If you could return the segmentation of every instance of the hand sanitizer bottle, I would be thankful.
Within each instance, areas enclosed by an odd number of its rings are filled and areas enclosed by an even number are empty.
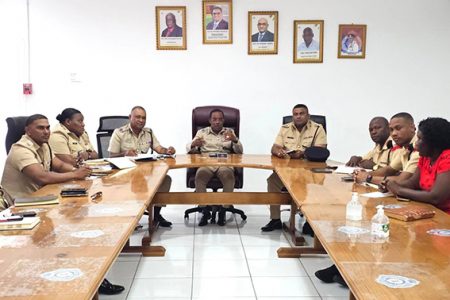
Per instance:
[[[377,237],[381,238],[385,238],[389,237],[389,220],[387,216],[384,213],[383,205],[379,205],[375,207],[377,208],[377,212],[374,216],[371,221],[371,234],[376,236]]]
[[[353,192],[351,200],[348,203],[346,207],[346,218],[347,220],[358,221],[362,220],[362,206],[359,200],[359,197],[357,192]]]

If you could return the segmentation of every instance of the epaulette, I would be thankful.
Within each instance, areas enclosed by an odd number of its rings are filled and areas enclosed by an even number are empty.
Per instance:
[[[283,124],[282,127],[283,128],[289,128],[290,126],[290,125],[288,122],[287,124]]]

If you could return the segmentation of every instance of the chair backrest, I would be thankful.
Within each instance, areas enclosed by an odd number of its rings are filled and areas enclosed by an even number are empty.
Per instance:
[[[224,112],[224,117],[225,121],[224,123],[224,127],[232,128],[235,132],[236,136],[240,137],[239,136],[240,122],[240,113],[239,109],[223,106],[204,106],[200,107],[193,108],[192,115],[192,139],[196,135],[197,131],[203,128],[210,126],[209,120],[209,116],[210,112],[214,109],[219,109]]]
[[[313,121],[322,125],[326,133],[327,130],[326,125],[326,117],[322,115],[310,115],[310,119]],[[292,115],[288,116],[284,116],[283,119],[283,124],[285,124],[291,122],[292,122]]]
[[[127,124],[129,120],[128,116],[104,116],[99,118],[99,127],[97,131],[97,146],[99,158],[109,157],[108,146],[109,148],[109,142],[111,138],[112,134],[115,129],[123,126]]]
[[[109,144],[112,134],[113,133],[105,132],[103,133],[97,133],[96,137],[97,139],[98,154],[99,158],[104,158],[109,157],[109,153],[108,150]]]
[[[127,116],[104,116],[99,118],[99,127],[97,131],[98,132],[113,132],[114,130],[115,129],[125,125],[129,122],[129,117]]]
[[[8,129],[5,141],[5,145],[7,154],[9,153],[11,146],[19,140],[25,132],[25,125],[26,121],[28,118],[28,116],[21,116],[17,117],[8,117],[6,120],[8,128]]]

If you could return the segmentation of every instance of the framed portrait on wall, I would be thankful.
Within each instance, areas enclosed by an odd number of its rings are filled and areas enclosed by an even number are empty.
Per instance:
[[[232,15],[232,1],[223,1],[203,0],[202,20],[203,28],[203,44],[232,44],[232,30],[233,26]]]
[[[366,30],[367,25],[345,24],[339,25],[338,50],[338,58],[357,58],[364,59],[366,52],[366,37],[367,39]]]
[[[249,11],[248,14],[248,55],[267,54],[278,54],[278,11]]]
[[[157,50],[186,50],[187,48],[186,12],[186,6],[156,6],[156,24],[157,46]]]
[[[294,55],[294,63],[323,63],[323,47],[324,25],[324,20],[294,20],[294,50],[293,48]]]

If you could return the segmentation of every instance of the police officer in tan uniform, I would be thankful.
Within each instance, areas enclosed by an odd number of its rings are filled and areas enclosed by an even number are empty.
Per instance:
[[[387,166],[391,161],[393,155],[392,146],[393,148],[392,141],[390,137],[389,123],[387,119],[383,117],[374,117],[369,124],[369,131],[371,138],[375,143],[375,147],[371,150],[364,156],[352,156],[346,165],[352,167],[360,167],[366,169],[371,169],[375,170],[379,168]]]
[[[54,154],[60,159],[75,166],[85,160],[98,158],[98,155],[91,143],[88,135],[84,128],[85,126],[83,116],[79,110],[72,108],[66,108],[55,118],[60,122],[54,128],[51,133],[49,141],[49,144]]]
[[[225,121],[223,112],[219,109],[215,109],[210,112],[209,121],[211,126],[199,130],[191,143],[187,146],[189,154],[215,152],[221,152],[243,154],[243,147],[240,141],[236,136],[233,129],[223,127]],[[223,192],[233,192],[235,183],[234,169],[231,167],[199,167],[196,173],[195,180],[196,192],[205,193],[207,184],[215,174],[223,184]],[[211,217],[209,210],[205,207],[202,213],[202,217],[198,226],[205,226]],[[225,226],[225,212],[222,208],[219,212],[219,216],[217,224],[220,226]]]
[[[130,122],[126,125],[114,130],[110,142],[108,150],[111,157],[130,156],[135,156],[146,153],[149,151],[155,151],[160,154],[166,154],[170,155],[175,154],[176,150],[171,146],[166,148],[161,145],[151,129],[145,127],[146,121],[146,112],[144,108],[140,106],[134,106],[129,116]],[[161,207],[156,205],[154,208],[154,219],[158,222],[160,227],[170,227],[172,223],[163,218],[161,214],[160,215]],[[157,192],[169,192],[171,184],[171,178],[167,174]]]
[[[419,156],[418,151],[415,150],[413,146],[416,140],[416,130],[413,118],[409,113],[402,112],[395,115],[390,119],[389,126],[392,140],[397,144],[391,148],[392,159],[388,165],[377,169],[371,172],[360,171],[356,172],[354,176],[357,182],[366,182],[384,185],[384,180],[388,175],[390,180],[402,180],[407,179],[413,175],[417,167]],[[336,282],[342,285],[347,286],[345,281],[340,274],[336,266],[333,265],[329,267],[315,272],[315,276],[325,283],[329,283]]]
[[[400,181],[405,180],[412,176],[416,170],[419,158],[419,153],[415,149],[415,143],[417,139],[416,134],[416,129],[413,118],[409,113],[401,112],[392,117],[389,124],[391,136],[396,145],[392,149],[392,159],[389,165],[370,172],[359,171],[355,173],[355,178],[357,182],[365,182],[377,184],[381,184],[383,180],[389,177],[390,180],[396,180]]]
[[[58,183],[76,179],[83,179],[91,173],[90,169],[86,167],[75,168],[70,164],[65,163],[53,154],[48,144],[50,133],[48,119],[42,115],[37,114],[29,117],[26,122],[25,133],[19,141],[13,144],[6,160],[1,184],[13,198],[21,197],[34,192],[46,184]]]
[[[303,104],[298,104],[294,106],[292,113],[292,122],[282,125],[271,150],[272,155],[283,158],[303,159],[305,149],[312,146],[323,147],[327,147],[327,139],[325,131],[321,124],[316,123],[311,120],[307,106]],[[283,228],[280,216],[280,205],[270,205],[270,222],[260,229],[265,232]],[[278,175],[274,172],[267,180],[268,184],[268,192],[281,192],[284,186]]]

